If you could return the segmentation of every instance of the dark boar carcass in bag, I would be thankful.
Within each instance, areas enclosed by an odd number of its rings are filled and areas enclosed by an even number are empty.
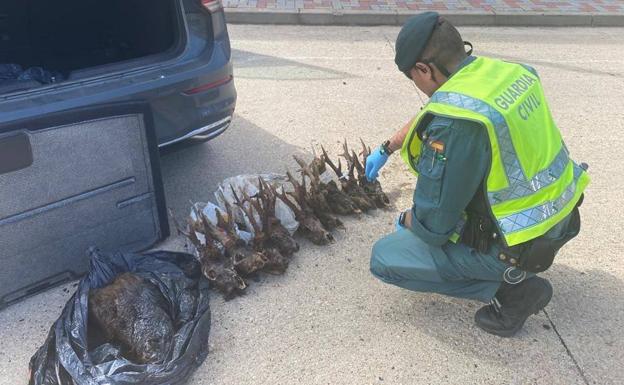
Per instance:
[[[131,273],[122,273],[111,284],[102,288],[91,290],[89,297],[89,337],[96,329],[98,336],[105,342],[113,342],[119,344],[124,357],[132,361],[143,364],[161,362],[165,359],[174,333],[174,327],[165,298],[157,287],[148,280]]]
[[[208,282],[202,277],[201,268],[195,257],[189,254],[161,251],[144,254],[106,254],[92,248],[88,253],[91,259],[89,274],[79,282],[77,290],[65,306],[60,317],[52,327],[44,344],[31,359],[29,385],[74,385],[111,384],[122,385],[139,384],[146,385],[183,384],[207,356],[210,321]],[[156,309],[142,309],[136,305],[142,301],[157,305]],[[119,326],[142,328],[131,334],[120,332]],[[113,299],[120,295],[124,299],[114,304]],[[127,326],[127,321],[135,323]]]

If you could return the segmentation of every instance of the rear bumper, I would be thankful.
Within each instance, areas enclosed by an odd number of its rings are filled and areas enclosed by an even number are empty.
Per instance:
[[[139,96],[148,100],[152,107],[158,143],[163,147],[197,136],[199,140],[207,140],[215,137],[227,129],[235,108],[237,96],[233,78],[233,71],[231,57],[231,49],[224,15],[222,11],[210,14],[212,33],[209,38],[213,41],[208,51],[204,49],[196,57],[190,53],[188,62],[171,67],[161,73],[162,80],[155,80],[156,85],[152,92]],[[196,33],[195,28],[189,28],[190,39],[187,48],[189,53],[206,44],[206,36]]]
[[[212,135],[212,131],[225,130],[234,112],[237,97],[232,74],[231,64],[228,60],[226,65],[221,68],[205,68],[206,73],[191,77],[183,81],[162,88],[146,96],[152,107],[158,142],[161,147],[169,145],[197,135]],[[219,80],[231,78],[227,83],[192,94],[188,94],[187,91]]]
[[[229,116],[210,124],[190,132],[185,135],[175,139],[159,144],[160,148],[170,145],[192,138],[202,141],[210,140],[216,137],[225,131],[229,126],[232,118],[233,117]]]

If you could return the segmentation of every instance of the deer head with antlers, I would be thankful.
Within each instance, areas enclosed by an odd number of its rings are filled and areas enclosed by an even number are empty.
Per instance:
[[[386,194],[383,191],[380,182],[376,179],[372,181],[369,181],[365,174],[366,159],[371,153],[370,147],[367,147],[363,140],[360,139],[363,149],[361,154],[362,156],[362,162],[361,164],[355,152],[352,152],[352,158],[355,164],[355,167],[358,172],[358,184],[362,187],[364,191],[372,200],[378,208],[386,208],[390,206],[390,201]]]
[[[197,220],[188,219],[188,232],[182,229],[174,218],[175,223],[179,233],[183,234],[194,245],[198,252],[203,275],[209,280],[212,286],[216,287],[222,293],[227,301],[238,295],[243,294],[247,284],[235,269],[231,259],[224,256],[217,244],[225,246],[219,239],[223,240],[227,243],[233,243],[227,237],[226,232],[211,224],[205,214],[193,206],[193,210]],[[197,233],[204,235],[204,243],[198,238]]]
[[[264,223],[266,222],[264,214],[265,210],[259,198],[254,199],[250,198],[246,192],[242,191],[243,200],[239,199],[233,188],[232,190],[237,204],[241,209],[247,218],[251,226],[254,233],[254,237],[252,243],[253,248],[257,254],[262,256],[263,263],[261,267],[263,271],[274,274],[280,274],[285,271],[289,263],[288,258],[283,255],[278,249],[268,244],[270,239],[269,235],[270,229]],[[254,210],[258,213],[260,220],[256,220],[256,216]]]
[[[283,190],[280,194],[276,192],[278,198],[279,198],[291,209],[300,225],[299,229],[309,240],[316,244],[324,245],[334,241],[334,236],[325,229],[320,221],[314,214],[310,207],[305,203],[305,194],[301,186],[289,172],[287,172],[288,179],[295,189],[294,193],[287,194]],[[297,203],[292,202],[288,195],[293,196]]]

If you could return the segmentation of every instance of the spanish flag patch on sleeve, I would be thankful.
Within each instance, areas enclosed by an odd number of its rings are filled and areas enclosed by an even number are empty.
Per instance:
[[[445,146],[443,142],[434,140],[430,140],[429,143],[429,145],[435,152],[442,153],[444,152]]]

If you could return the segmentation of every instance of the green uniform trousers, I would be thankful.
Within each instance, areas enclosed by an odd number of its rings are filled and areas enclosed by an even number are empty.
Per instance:
[[[493,298],[499,287],[504,280],[504,273],[510,267],[498,259],[498,249],[495,245],[486,253],[481,253],[474,249],[462,244],[447,243],[440,247],[428,245],[419,238],[409,229],[401,229],[377,241],[373,248],[370,266],[372,274],[384,282],[414,291],[436,293],[456,297],[472,299],[488,302]],[[516,276],[521,272],[516,270],[510,274]]]

